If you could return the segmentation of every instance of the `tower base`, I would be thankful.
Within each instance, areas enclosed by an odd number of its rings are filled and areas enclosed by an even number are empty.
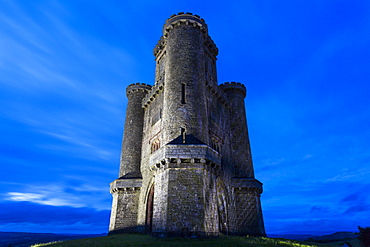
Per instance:
[[[128,233],[143,232],[142,227],[138,226],[137,221],[139,200],[140,192],[142,184],[142,178],[131,178],[129,179],[118,179],[113,181],[110,185],[110,191],[113,197],[112,208],[111,212],[109,230],[109,234],[124,233]]]

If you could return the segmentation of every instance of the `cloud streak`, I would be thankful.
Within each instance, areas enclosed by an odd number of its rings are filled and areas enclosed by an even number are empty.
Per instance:
[[[57,206],[63,206],[78,207],[82,207],[85,205],[76,203],[75,200],[77,198],[72,198],[68,201],[64,199],[56,198],[52,198],[49,193],[45,194],[30,193],[10,192],[9,192],[6,199],[10,201],[25,202],[30,202],[44,205]]]
[[[7,192],[4,197],[5,201],[22,202],[28,202],[42,205],[57,206],[57,207],[64,206],[72,207],[76,208],[87,207],[99,210],[110,210],[110,201],[105,196],[108,190],[107,185],[98,187],[78,182],[74,185],[46,184],[39,186],[25,186],[25,191]],[[71,180],[77,181],[75,177]]]

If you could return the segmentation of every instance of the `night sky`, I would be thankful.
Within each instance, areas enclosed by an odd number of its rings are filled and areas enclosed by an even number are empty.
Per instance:
[[[57,233],[106,233],[108,229],[111,200],[108,184],[117,178],[126,104],[125,88],[132,83],[139,82],[153,84],[155,67],[152,50],[160,37],[163,24],[170,15],[183,11],[200,15],[208,23],[210,35],[220,50],[217,63],[219,83],[235,81],[244,83],[249,91],[246,100],[249,131],[256,178],[265,184],[261,199],[267,234],[296,233],[324,234],[339,231],[357,231],[357,226],[370,226],[370,84],[370,0],[313,0],[263,1],[253,0],[203,1],[85,0],[1,0],[0,7],[0,231],[52,232]]]

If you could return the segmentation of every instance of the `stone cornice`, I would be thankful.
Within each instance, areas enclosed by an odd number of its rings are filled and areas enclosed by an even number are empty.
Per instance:
[[[233,178],[231,181],[235,191],[238,193],[243,193],[241,194],[248,193],[252,193],[261,194],[263,191],[261,182],[254,178]]]
[[[129,179],[117,179],[110,183],[110,193],[115,193],[119,192],[128,193],[134,193],[140,190],[140,189],[142,185],[142,179],[140,178],[134,178],[136,179],[131,178]]]
[[[183,144],[179,145],[169,144],[171,145],[166,145],[156,151],[150,155],[149,164],[149,169],[153,171],[158,170],[162,170],[172,168],[180,168],[189,169],[196,168],[217,170],[219,172],[221,168],[221,154],[206,145],[198,144],[188,144],[190,145]]]

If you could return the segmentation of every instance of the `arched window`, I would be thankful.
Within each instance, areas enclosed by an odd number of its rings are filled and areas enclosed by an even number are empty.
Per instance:
[[[160,142],[157,138],[157,140],[153,141],[151,147],[151,153],[153,153],[160,148]]]
[[[221,143],[216,140],[212,138],[211,141],[211,145],[212,149],[216,150],[218,152],[222,151],[221,150]]]

